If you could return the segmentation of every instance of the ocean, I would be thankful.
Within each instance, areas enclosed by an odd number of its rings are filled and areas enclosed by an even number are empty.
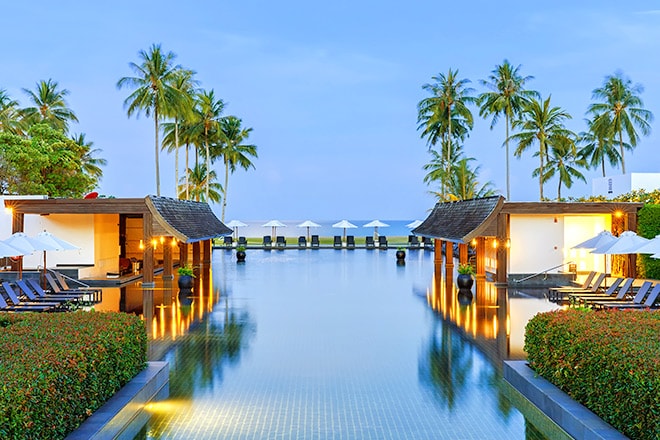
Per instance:
[[[262,237],[265,235],[272,235],[272,228],[261,226],[270,220],[260,220],[250,221],[240,220],[248,226],[238,228],[238,235],[253,238]],[[380,220],[384,223],[388,224],[388,227],[378,227],[378,234],[388,236],[407,236],[411,233],[411,229],[405,225],[412,222],[414,219],[408,220]],[[295,238],[302,235],[307,235],[307,227],[296,227],[306,220],[278,220],[288,226],[276,228],[276,235]],[[331,237],[335,235],[343,235],[344,231],[343,228],[335,228],[331,226],[336,223],[342,220],[331,220],[323,221],[311,220],[322,226],[310,228],[310,235],[318,235],[321,237]],[[347,220],[358,228],[348,228],[345,234],[357,237],[374,236],[374,228],[362,226],[374,220]]]

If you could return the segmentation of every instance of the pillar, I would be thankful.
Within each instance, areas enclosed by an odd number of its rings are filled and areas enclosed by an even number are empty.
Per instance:
[[[172,244],[172,237],[167,237],[163,245],[163,279],[174,279],[173,272]]]
[[[144,245],[143,254],[143,287],[155,287],[154,278],[154,255],[152,241],[152,217],[151,213],[145,213],[143,216],[143,241]]]

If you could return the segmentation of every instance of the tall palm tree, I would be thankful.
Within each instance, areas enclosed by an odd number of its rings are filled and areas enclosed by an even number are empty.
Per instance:
[[[463,157],[455,163],[452,171],[447,192],[450,200],[462,200],[492,196],[497,193],[490,181],[480,185],[478,177],[480,166],[476,166],[474,169],[470,167],[470,163],[474,158]]]
[[[588,163],[576,146],[576,140],[570,136],[566,137],[560,137],[554,142],[549,150],[548,161],[544,170],[543,181],[546,182],[558,173],[558,184],[557,201],[561,201],[561,192],[562,184],[570,189],[575,179],[586,182],[585,176],[581,173],[580,168],[586,168]],[[533,174],[536,177],[540,176],[540,169],[536,169]]]
[[[429,149],[439,141],[447,154],[446,165],[452,163],[452,138],[463,141],[468,135],[473,126],[473,116],[467,105],[476,101],[472,94],[474,90],[466,86],[471,82],[467,79],[457,79],[458,70],[449,69],[447,75],[442,74],[432,77],[434,82],[422,86],[423,89],[431,93],[431,97],[422,99],[418,104],[418,129],[422,129],[422,138],[427,138]],[[447,171],[449,176],[449,167]]]
[[[233,174],[238,166],[246,170],[250,168],[256,168],[249,158],[258,158],[256,145],[244,143],[250,135],[252,128],[242,128],[242,120],[234,116],[228,116],[220,120],[220,148],[217,153],[222,156],[225,167],[225,174],[222,206],[221,221],[224,221],[227,202],[228,183],[229,173]]]
[[[459,159],[463,154],[463,149],[461,145],[457,143],[451,144],[452,151],[448,155],[447,150],[450,146],[445,143],[442,152],[432,149],[428,150],[432,157],[430,162],[423,166],[424,170],[428,171],[423,180],[427,184],[438,182],[440,185],[440,192],[435,193],[440,200],[449,201],[448,191],[452,177],[452,173]],[[446,161],[448,157],[451,158],[451,162]]]
[[[583,146],[580,151],[580,155],[586,159],[590,168],[595,168],[600,166],[602,171],[602,177],[606,177],[605,162],[607,160],[613,168],[621,162],[621,156],[619,152],[616,148],[615,142],[611,134],[606,132],[600,132],[594,128],[594,120],[586,120],[588,130],[585,132],[580,133],[580,142]],[[602,122],[606,121],[606,117],[604,114]]]
[[[540,193],[540,200],[544,199],[543,189],[545,170],[545,163],[548,157],[548,149],[560,142],[567,137],[576,137],[571,131],[565,128],[564,122],[572,117],[560,108],[550,106],[550,96],[544,102],[539,99],[532,99],[522,112],[520,119],[514,120],[512,126],[520,130],[510,138],[518,143],[514,154],[518,157],[532,145],[538,142],[538,148],[540,163],[538,170]]]
[[[18,101],[11,98],[5,89],[0,89],[0,132],[4,132],[17,135],[21,135],[24,131]]]
[[[602,101],[591,104],[588,110],[594,117],[594,127],[601,135],[605,136],[611,133],[618,139],[622,173],[626,174],[624,154],[625,147],[623,137],[625,132],[631,150],[637,145],[639,135],[635,128],[638,128],[643,135],[649,135],[651,130],[650,123],[653,119],[653,113],[643,108],[643,102],[639,96],[643,92],[643,88],[640,84],[633,85],[629,78],[625,78],[621,72],[616,72],[615,75],[606,77],[602,87],[593,90],[592,95],[593,99]]]
[[[184,198],[187,193],[196,201],[211,202],[217,203],[221,200],[222,186],[217,181],[217,175],[213,169],[209,174],[206,170],[206,165],[202,163],[189,170],[188,174],[189,178],[188,183],[189,188],[184,188],[185,183],[184,178],[181,179],[182,183],[179,198]]]
[[[180,92],[174,85],[177,73],[182,68],[178,65],[173,65],[176,55],[171,52],[163,53],[160,45],[153,44],[148,51],[140,50],[139,54],[140,64],[132,62],[128,64],[136,76],[121,78],[116,85],[120,89],[127,87],[134,91],[123,101],[129,118],[134,112],[138,115],[143,112],[148,117],[153,114],[155,139],[155,158],[156,192],[160,197],[159,148],[159,123],[161,118],[171,112],[171,108],[180,98]]]
[[[36,85],[36,90],[22,89],[28,96],[34,106],[23,109],[23,113],[30,124],[44,122],[56,129],[61,130],[66,134],[68,131],[68,126],[70,122],[79,122],[74,112],[68,107],[65,98],[70,92],[66,89],[58,90],[58,83],[49,78],[47,81],[39,81]]]
[[[513,120],[519,116],[524,107],[528,104],[530,100],[539,97],[538,92],[524,89],[525,84],[533,78],[532,76],[523,77],[519,71],[521,66],[513,67],[506,58],[501,65],[496,66],[487,80],[480,80],[481,84],[487,87],[491,91],[480,94],[477,100],[479,107],[479,115],[484,118],[492,114],[491,130],[495,125],[503,113],[505,120],[506,129],[505,140],[506,168],[506,198],[510,200],[510,183],[509,146],[510,130]]]
[[[100,167],[107,165],[107,160],[102,158],[94,157],[94,156],[103,150],[93,148],[93,141],[86,141],[86,136],[83,132],[72,136],[71,138],[77,145],[81,146],[84,152],[81,158],[81,163],[83,172],[91,176],[97,181],[101,179],[103,172]]]

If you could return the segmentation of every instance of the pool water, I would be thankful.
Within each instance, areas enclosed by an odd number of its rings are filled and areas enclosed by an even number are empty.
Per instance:
[[[211,272],[198,277],[194,295],[180,295],[170,281],[148,292],[135,288],[119,292],[124,310],[140,294],[149,332],[151,360],[167,360],[170,365],[170,398],[147,405],[151,417],[135,439],[547,439],[509,398],[501,374],[501,359],[520,357],[521,337],[512,335],[534,311],[553,308],[544,297],[524,292],[508,293],[483,282],[475,286],[472,301],[457,297],[451,278],[444,280],[434,274],[433,253],[409,250],[405,265],[397,265],[393,250],[324,250],[248,251],[246,264],[237,264],[233,251],[214,250]],[[517,299],[526,305],[514,305]]]

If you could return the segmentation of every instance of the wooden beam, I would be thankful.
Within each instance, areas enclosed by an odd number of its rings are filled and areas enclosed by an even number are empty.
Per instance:
[[[509,238],[508,228],[509,226],[509,215],[505,213],[499,213],[497,220],[497,238],[498,244],[496,252],[497,265],[496,274],[496,282],[503,284],[507,283],[508,273],[508,265],[507,267],[508,259],[508,249],[506,245]]]
[[[173,269],[172,246],[172,237],[167,237],[163,245],[163,279],[173,279]]]
[[[152,221],[151,214],[147,212],[143,216],[143,242],[144,246],[143,251],[143,271],[142,269],[143,277],[143,286],[148,287],[152,287],[155,285],[154,280],[154,255],[152,241]]]

